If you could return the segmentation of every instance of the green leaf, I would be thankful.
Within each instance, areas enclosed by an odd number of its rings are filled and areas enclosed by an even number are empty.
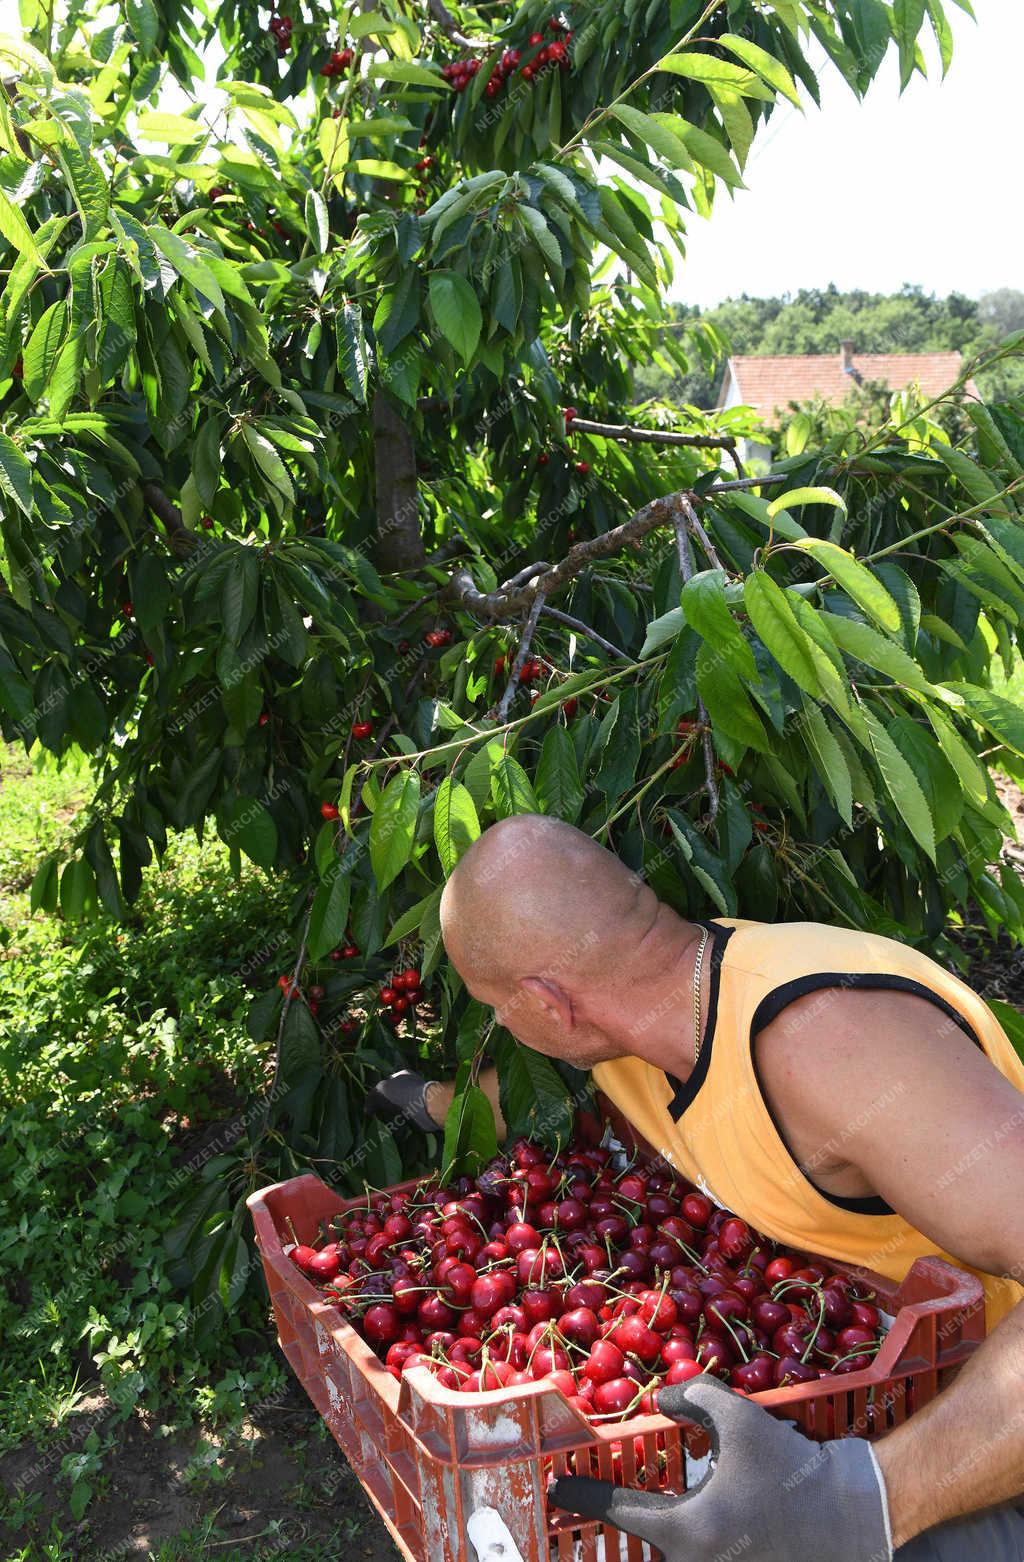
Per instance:
[[[744,600],[752,625],[766,648],[788,675],[807,693],[818,699],[822,692],[814,661],[808,649],[809,638],[801,628],[783,590],[762,570],[757,570],[744,581]]]
[[[78,920],[87,915],[95,905],[96,891],[93,870],[84,858],[76,857],[66,864],[60,878],[60,908],[65,917],[71,920]]]
[[[444,887],[440,885],[426,896],[409,908],[393,925],[384,941],[385,946],[395,943],[417,931],[431,913],[436,913]]]
[[[725,588],[728,578],[723,569],[709,569],[696,574],[683,587],[681,595],[682,608],[687,621],[741,677],[754,681],[759,676],[751,648],[726,603]]]
[[[277,854],[277,828],[271,815],[260,801],[253,798],[238,797],[231,800],[224,811],[221,837],[228,844],[240,848],[253,862],[268,872],[273,868]]]
[[[0,232],[20,255],[24,255],[41,270],[45,265],[45,260],[39,250],[26,220],[21,211],[0,188]]]
[[[145,228],[148,236],[178,274],[223,313],[226,306],[221,286],[210,265],[200,257],[200,253],[190,245],[178,234],[159,224],[150,224]]]
[[[499,1079],[499,1099],[510,1136],[524,1134],[553,1148],[567,1144],[571,1136],[574,1116],[574,1103],[562,1077],[547,1058],[504,1033],[500,1035],[494,1047]]]
[[[37,323],[24,350],[23,359],[23,382],[25,390],[33,402],[38,402],[43,394],[64,342],[67,330],[68,316],[67,305],[65,299],[59,299],[46,310]]]
[[[570,823],[576,823],[583,805],[584,793],[575,746],[565,726],[555,725],[545,735],[535,777],[536,793],[540,811],[560,818]]]
[[[329,220],[326,204],[320,192],[311,188],[306,194],[304,214],[306,230],[317,254],[324,254],[328,248],[329,238]]]
[[[438,328],[466,364],[470,362],[478,344],[482,326],[482,316],[478,298],[470,284],[456,272],[448,269],[430,272],[428,286],[430,307]]]
[[[137,621],[144,634],[149,634],[163,622],[170,602],[171,590],[166,568],[161,559],[154,554],[144,553],[132,563],[130,574],[131,586],[131,597]]]
[[[259,585],[259,562],[255,554],[248,548],[239,548],[234,553],[226,567],[221,594],[221,609],[224,634],[233,644],[237,645],[251,622],[256,607]]]
[[[682,139],[671,127],[671,116],[652,116],[623,103],[613,106],[611,112],[631,133],[640,139],[673,168],[692,169],[692,159]]]
[[[799,729],[814,765],[840,816],[849,828],[852,824],[853,787],[850,773],[843,751],[820,709],[806,701]]]
[[[257,465],[277,492],[289,503],[294,502],[295,494],[291,476],[284,462],[272,443],[250,423],[246,422],[241,425],[242,437],[252,454]]]
[[[476,1085],[468,1084],[453,1099],[445,1120],[444,1145],[442,1156],[442,1179],[448,1181],[452,1176],[472,1175],[497,1154],[497,1139],[493,1110],[484,1092]]]
[[[350,907],[351,875],[343,871],[341,863],[336,861],[333,871],[318,887],[313,900],[308,941],[310,958],[316,961],[343,942]]]
[[[641,660],[652,654],[670,640],[675,640],[686,627],[686,618],[682,607],[672,609],[648,623],[645,638],[640,653]]]
[[[449,86],[439,74],[430,70],[424,66],[401,60],[390,59],[385,61],[377,61],[372,64],[369,71],[371,77],[380,78],[432,88],[442,92],[449,92]]]
[[[810,538],[793,544],[795,548],[811,555],[861,608],[890,635],[899,635],[902,625],[899,606],[875,575],[848,552],[834,543],[822,539]]]
[[[808,504],[825,504],[840,510],[845,517],[847,513],[847,507],[844,499],[829,487],[803,487],[779,496],[768,505],[768,513],[773,518],[782,511]]]
[[[125,9],[128,23],[140,47],[141,55],[145,58],[152,54],[158,39],[160,23],[154,0],[125,0]]]
[[[354,305],[345,303],[337,315],[336,322],[338,349],[338,364],[349,392],[362,404],[366,404],[369,369],[369,355],[366,342],[361,311]]]
[[[373,814],[369,838],[370,858],[378,890],[383,891],[398,875],[410,860],[414,843],[421,789],[420,775],[411,768],[405,768],[389,782],[381,795]]]
[[[654,68],[700,81],[706,84],[726,87],[751,96],[764,97],[771,101],[774,95],[766,90],[752,71],[707,53],[685,52],[669,54],[659,60]]]
[[[282,1031],[280,1052],[281,1074],[285,1081],[292,1081],[303,1070],[319,1064],[321,1056],[321,1042],[318,1027],[306,1004],[300,999],[293,997],[288,1006]]]
[[[925,712],[945,756],[956,773],[968,797],[978,806],[984,805],[988,796],[987,774],[979,759],[949,721],[931,705],[926,704]]]
[[[989,690],[965,683],[948,682],[941,686],[962,697],[971,718],[990,732],[1002,743],[1017,754],[1024,755],[1024,708]]]
[[[0,434],[0,492],[5,493],[27,516],[32,514],[32,497],[31,486],[32,468],[23,451],[5,434]]]
[[[869,626],[844,616],[825,612],[822,616],[832,637],[846,654],[887,675],[899,684],[923,694],[934,695],[935,691],[915,661],[899,646],[885,638]]]
[[[708,641],[702,641],[697,652],[696,665],[697,689],[706,708],[713,731],[720,731],[737,742],[766,753],[772,749],[763,726],[751,703],[746,688],[734,670],[718,656]]]
[[[146,111],[139,114],[137,122],[138,133],[143,139],[170,145],[186,145],[209,137],[209,127],[186,116],[160,111]]]
[[[1012,1005],[999,999],[987,999],[988,1005],[999,1022],[1023,1064],[1024,1062],[1024,1015]]]
[[[454,782],[451,775],[446,775],[438,787],[435,796],[433,822],[435,844],[445,877],[449,876],[459,859],[480,834],[480,824],[472,796],[464,785]]]
[[[58,895],[58,862],[55,855],[49,855],[37,870],[32,881],[30,891],[30,911],[33,913],[39,910],[50,913],[56,910]]]
[[[686,817],[669,810],[667,816],[675,839],[693,875],[722,914],[734,917],[737,913],[736,893],[724,863],[705,843],[703,838]]]
[[[490,772],[491,793],[498,818],[504,818],[523,813],[540,812],[538,802],[526,773],[516,759],[506,752],[501,752],[493,761]]]
[[[865,707],[864,714],[871,748],[884,783],[895,808],[896,818],[904,822],[914,838],[933,862],[936,852],[934,825],[927,801],[915,774],[879,720]]]
[[[732,52],[774,89],[786,97],[799,109],[802,105],[791,75],[781,61],[748,39],[734,33],[722,33],[716,40],[718,45]]]

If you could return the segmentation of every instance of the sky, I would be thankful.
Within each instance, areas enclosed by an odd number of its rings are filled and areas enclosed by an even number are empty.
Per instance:
[[[1024,44],[1024,5],[1018,0],[974,0],[977,22],[944,0],[954,36],[954,55],[945,81],[927,28],[928,81],[916,74],[900,98],[896,52],[893,46],[864,102],[859,102],[831,64],[822,65],[820,111],[808,99],[805,113],[783,102],[754,141],[743,176],[748,188],[731,198],[721,190],[709,221],[689,215],[686,260],[678,260],[670,296],[704,308],[741,293],[768,296],[829,285],[889,292],[910,281],[940,295],[956,289],[973,297],[998,287],[1024,287],[1021,247],[1024,232],[1018,160]]]

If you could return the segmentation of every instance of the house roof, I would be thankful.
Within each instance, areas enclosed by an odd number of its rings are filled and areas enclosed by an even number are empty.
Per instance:
[[[791,356],[732,356],[728,363],[741,402],[769,416],[792,401],[802,402],[821,397],[831,405],[841,405],[856,384],[855,376],[844,370],[840,353]],[[894,392],[916,384],[929,400],[947,391],[962,371],[962,356],[957,351],[916,354],[853,354],[852,365],[863,381],[881,382]],[[727,373],[718,404],[723,405],[729,382]],[[978,394],[972,380],[964,387],[967,395]]]

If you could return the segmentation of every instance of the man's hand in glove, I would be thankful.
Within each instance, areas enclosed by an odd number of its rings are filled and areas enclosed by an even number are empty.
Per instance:
[[[432,1082],[425,1080],[423,1076],[408,1070],[402,1070],[376,1083],[366,1095],[366,1109],[369,1114],[392,1120],[405,1119],[426,1132],[442,1132],[442,1127],[428,1113],[426,1104],[427,1092]]]
[[[667,1562],[707,1562],[734,1554],[756,1562],[890,1562],[892,1551],[886,1491],[873,1451],[867,1441],[853,1437],[817,1445],[714,1377],[706,1376],[660,1390],[658,1409],[675,1420],[695,1422],[710,1435],[713,1467],[696,1489],[678,1497],[624,1488],[587,1477],[560,1477],[549,1490],[551,1503],[589,1519],[600,1519],[659,1548]]]

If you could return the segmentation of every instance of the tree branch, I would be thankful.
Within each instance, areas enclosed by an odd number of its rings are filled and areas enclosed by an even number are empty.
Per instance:
[[[715,773],[715,760],[707,711],[699,694],[697,700],[697,709],[705,767],[705,778],[710,807],[710,820],[714,822],[719,806],[719,793]],[[692,506],[686,496],[679,496],[673,519],[680,569],[685,584],[692,579],[694,572],[688,530],[688,523],[693,514]]]
[[[498,723],[504,723],[523,668],[544,602],[544,595],[539,590],[532,604],[506,687],[499,701],[497,712]]]
[[[606,639],[584,622],[545,603],[541,611],[561,623],[592,640],[611,655],[624,661],[631,662],[632,658],[625,652]]]
[[[577,417],[569,425],[569,429],[594,434],[624,442],[716,449],[735,450],[736,438],[729,436],[694,435],[658,430],[654,430],[628,425],[612,425]]]
[[[420,524],[415,449],[410,430],[394,405],[382,390],[378,390],[373,401],[373,426],[376,498],[378,533],[374,559],[379,569],[388,573],[420,569],[425,564],[425,553]]]
[[[548,596],[573,578],[594,559],[609,556],[658,527],[672,523],[674,495],[657,497],[640,509],[627,521],[601,535],[573,545],[563,559],[524,585],[509,591],[480,592],[467,569],[456,570],[452,575],[449,592],[452,599],[482,619],[489,620],[505,618],[530,608],[537,595]]]
[[[443,31],[450,39],[461,47],[485,51],[493,46],[492,40],[472,39],[461,33],[455,19],[447,9],[442,0],[429,0],[429,10]]]

